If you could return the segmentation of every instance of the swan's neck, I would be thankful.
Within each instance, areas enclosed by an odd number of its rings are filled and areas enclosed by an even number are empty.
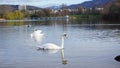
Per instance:
[[[61,55],[62,61],[66,60],[64,58],[64,50],[61,50]]]
[[[63,49],[64,47],[64,37],[62,36],[61,48]]]

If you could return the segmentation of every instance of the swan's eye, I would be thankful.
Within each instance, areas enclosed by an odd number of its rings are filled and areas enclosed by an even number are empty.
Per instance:
[[[64,37],[68,36],[66,35],[68,34],[63,34]]]

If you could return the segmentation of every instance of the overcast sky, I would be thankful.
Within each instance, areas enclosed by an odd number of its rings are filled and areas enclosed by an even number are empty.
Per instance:
[[[76,4],[81,3],[85,1],[91,1],[89,0],[0,0],[0,4],[8,4],[21,5],[31,5],[35,6],[44,7],[55,5],[58,6],[56,5],[60,5],[64,3],[64,4],[68,5],[72,4]]]

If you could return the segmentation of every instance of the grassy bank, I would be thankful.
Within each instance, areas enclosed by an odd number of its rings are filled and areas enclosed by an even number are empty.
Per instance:
[[[75,20],[81,19],[85,19],[94,20],[101,19],[102,16],[100,15],[95,15],[87,14],[83,14],[81,15],[70,15],[70,19],[75,19],[73,20],[77,19]]]

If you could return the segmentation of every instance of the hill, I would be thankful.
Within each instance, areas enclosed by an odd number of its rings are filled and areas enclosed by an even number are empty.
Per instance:
[[[10,7],[12,11],[13,10],[18,10],[19,9],[19,5],[6,5],[2,4],[4,5],[0,5],[0,7],[4,7],[2,8],[6,7]],[[27,10],[36,10],[41,9],[41,8],[34,6],[26,5]]]
[[[91,1],[86,1],[82,3],[78,4],[74,4],[66,7],[69,8],[78,8],[76,7],[80,6],[84,8],[91,8],[103,6],[110,2],[113,2],[115,0],[93,0]]]

